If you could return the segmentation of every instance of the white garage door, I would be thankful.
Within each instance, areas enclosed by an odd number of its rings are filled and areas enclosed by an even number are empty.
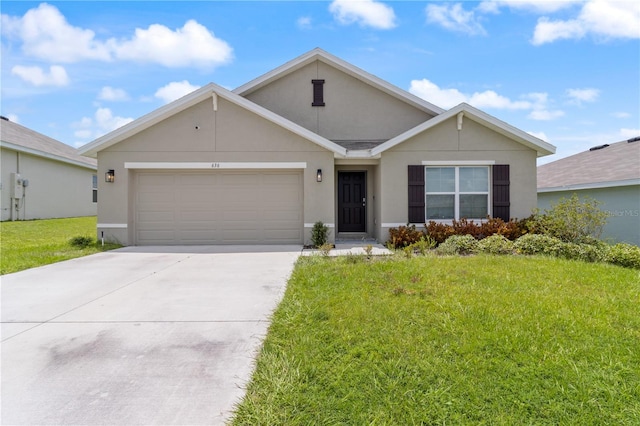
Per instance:
[[[264,171],[158,172],[146,171],[137,173],[135,187],[135,223],[136,245],[252,244],[302,244],[303,217],[302,171],[282,171]]]

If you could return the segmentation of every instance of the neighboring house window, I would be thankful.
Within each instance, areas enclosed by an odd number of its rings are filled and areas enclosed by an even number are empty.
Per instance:
[[[466,218],[471,219],[484,219],[490,214],[489,207],[489,167],[485,166],[473,167],[463,166],[465,167],[425,167],[425,191],[426,220],[446,220]]]
[[[312,106],[325,106],[323,94],[323,86],[325,82],[325,80],[312,80],[313,88],[313,99]]]
[[[97,175],[93,175],[92,178],[92,200],[95,204],[97,201],[97,188],[98,184]]]

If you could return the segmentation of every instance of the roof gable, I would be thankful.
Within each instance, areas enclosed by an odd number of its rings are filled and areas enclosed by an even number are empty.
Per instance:
[[[8,120],[0,120],[0,146],[14,150],[45,158],[95,170],[96,168],[96,160],[79,155],[76,149],[61,142],[30,129]]]
[[[455,116],[459,116],[459,120],[470,119],[536,151],[539,157],[549,155],[555,153],[555,147],[548,143],[506,123],[484,112],[465,103],[462,103],[457,106],[437,116],[378,146],[371,150],[371,156],[378,155],[391,148]]]
[[[95,140],[79,149],[81,154],[96,157],[98,152],[116,144],[152,126],[157,123],[207,99],[212,98],[212,110],[217,109],[217,97],[219,96],[308,140],[338,155],[346,155],[346,149],[248,100],[224,88],[213,83],[209,84],[181,98],[151,112]]]
[[[290,74],[315,61],[320,61],[345,73],[379,90],[419,109],[431,115],[437,115],[445,111],[444,110],[381,79],[319,48],[316,48],[280,66],[245,84],[233,90],[233,92],[241,96],[246,96],[278,79]]]

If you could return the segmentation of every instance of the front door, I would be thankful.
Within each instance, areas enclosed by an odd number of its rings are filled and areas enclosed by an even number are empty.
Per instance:
[[[366,232],[366,172],[338,172],[338,232]]]

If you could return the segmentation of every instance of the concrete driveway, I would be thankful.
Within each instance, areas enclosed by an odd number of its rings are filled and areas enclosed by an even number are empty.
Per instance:
[[[1,421],[2,425],[97,425],[170,425],[223,424],[241,397],[253,369],[255,356],[266,333],[270,315],[282,298],[287,280],[301,251],[301,246],[204,247],[130,247],[2,276]]]

